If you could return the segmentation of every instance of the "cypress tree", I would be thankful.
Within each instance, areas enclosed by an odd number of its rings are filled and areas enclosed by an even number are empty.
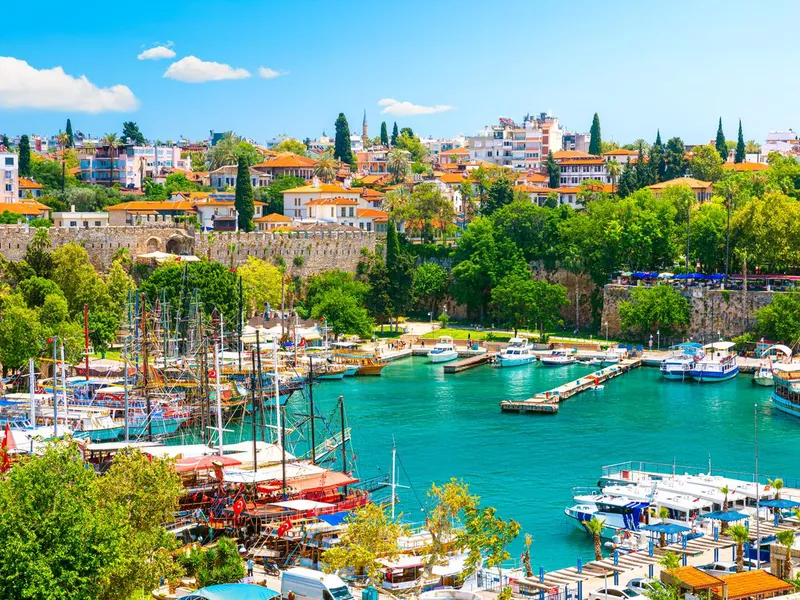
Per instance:
[[[68,138],[68,147],[74,147],[74,138],[71,121],[68,117],[66,124],[66,128],[65,132]]]
[[[20,140],[19,147],[18,170],[19,177],[30,177],[30,143],[28,135],[23,135]]]
[[[746,150],[745,143],[743,137],[741,118],[739,124],[737,144],[735,154],[734,163],[741,163],[745,161],[746,155]]]
[[[394,220],[390,218],[387,228],[386,249],[386,266],[389,282],[388,294],[390,301],[390,312],[395,317],[399,316],[408,305],[411,295],[411,287],[413,275],[413,259],[401,249],[399,239]]]
[[[665,167],[664,154],[664,150],[660,135],[660,129],[657,132],[657,138],[650,151],[651,178],[655,184],[664,180]]]
[[[389,142],[387,126],[385,121],[381,123],[380,135],[381,145],[385,146],[389,146]]]
[[[8,152],[10,149],[10,143],[8,137],[4,134],[3,133],[0,143]]]
[[[335,122],[335,132],[334,157],[344,163],[349,164],[353,162],[353,157],[350,140],[350,132],[348,123],[344,113],[340,113]]]
[[[245,158],[240,156],[238,160],[237,169],[237,177],[235,191],[235,207],[237,211],[238,228],[243,231],[252,231],[252,221],[254,214],[254,194],[250,179],[249,166]]]
[[[560,169],[554,158],[552,151],[549,151],[546,163],[546,168],[549,178],[549,188],[555,189],[560,187]]]
[[[717,151],[720,155],[724,164],[728,159],[728,148],[725,139],[722,126],[721,117],[720,117],[718,126],[718,130],[716,135],[716,139],[715,146]]]
[[[394,219],[390,218],[387,226],[386,247],[386,261],[387,268],[391,269],[397,265],[397,257],[399,253],[399,240]]]
[[[602,148],[601,131],[599,117],[597,113],[595,113],[593,119],[590,131],[590,135],[589,154],[598,156],[602,154]]]
[[[396,122],[394,122],[391,138],[390,142],[391,146],[395,146],[397,142],[397,138],[399,137],[398,127]]]

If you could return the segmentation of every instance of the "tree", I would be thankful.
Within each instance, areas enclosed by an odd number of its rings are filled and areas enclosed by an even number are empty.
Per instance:
[[[322,558],[328,572],[340,570],[353,569],[357,576],[366,578],[366,583],[373,585],[380,584],[384,567],[377,562],[378,557],[391,560],[397,557],[399,550],[398,539],[409,530],[397,520],[387,515],[385,507],[370,503],[351,512],[346,519],[346,528],[340,536],[339,544],[324,552]]]
[[[27,364],[28,359],[38,355],[44,341],[45,333],[40,321],[38,310],[26,308],[21,298],[17,301],[6,301],[6,305],[0,314],[0,363],[4,369],[18,369]]]
[[[526,261],[530,262],[542,258],[557,234],[550,226],[548,210],[526,201],[515,201],[496,211],[492,216],[495,235],[499,238],[508,240],[514,243],[522,252]]]
[[[728,148],[722,126],[721,116],[719,119],[718,130],[716,136],[715,147],[716,151],[720,157],[722,163],[727,162],[728,158]]]
[[[252,315],[265,310],[265,304],[275,307],[279,306],[281,297],[281,284],[282,274],[279,268],[254,256],[248,256],[246,263],[237,269],[237,274],[241,277],[243,294],[248,315]]]
[[[413,273],[413,282],[412,289],[414,298],[427,310],[431,311],[432,316],[436,315],[439,304],[444,297],[448,287],[449,281],[449,276],[446,270],[441,266],[435,263],[426,262],[419,266]]]
[[[761,151],[761,146],[754,140],[748,140],[745,145],[745,154],[759,154]]]
[[[660,130],[658,130],[656,140],[649,153],[649,161],[653,170],[654,184],[665,180],[665,171],[666,167],[664,150],[660,135]]]
[[[682,176],[685,174],[687,166],[687,160],[685,156],[685,148],[682,140],[678,137],[673,137],[668,140],[665,150],[665,157],[664,180],[668,181]]]
[[[394,122],[391,136],[390,143],[391,146],[395,146],[399,135],[398,131],[398,127],[396,122]]]
[[[598,156],[602,154],[602,144],[600,123],[598,114],[595,112],[590,130],[590,141],[588,150],[589,154]]]
[[[337,167],[336,161],[330,151],[327,149],[314,166],[314,175],[326,183],[331,182],[336,177]],[[304,185],[302,183],[298,185]]]
[[[258,200],[267,204],[266,210],[270,213],[284,214],[284,200],[283,191],[305,185],[305,179],[289,175],[279,175],[265,188],[261,187],[256,189],[255,193]]]
[[[692,151],[692,157],[688,165],[690,175],[698,180],[705,181],[715,182],[722,178],[723,170],[723,162],[718,151],[709,145],[695,146]]]
[[[427,156],[427,150],[418,137],[412,134],[408,128],[403,128],[400,135],[397,139],[395,144],[397,148],[405,150],[410,154],[413,161],[419,163]]]
[[[588,521],[582,522],[587,531],[592,535],[594,544],[595,560],[602,560],[602,552],[601,537],[603,529],[605,525],[605,519],[598,519],[595,515]]]
[[[667,335],[685,330],[689,323],[689,303],[681,294],[670,285],[660,284],[650,288],[636,287],[630,290],[631,300],[620,303],[619,310],[622,329],[644,336],[651,332],[658,330]]]
[[[123,122],[122,131],[122,139],[128,139],[133,145],[142,146],[146,145],[146,140],[139,128],[137,123],[132,121]]]
[[[89,323],[89,337],[96,351],[99,351],[103,357],[110,344],[114,342],[119,331],[120,321],[118,316],[112,312],[105,310],[94,310],[89,312],[88,319]]]
[[[369,291],[366,297],[365,304],[369,312],[376,320],[383,331],[383,326],[392,314],[392,302],[390,293],[391,287],[391,282],[386,264],[382,257],[373,254],[370,259],[365,268],[366,277],[369,287]]]
[[[549,151],[546,163],[546,168],[549,179],[549,188],[556,189],[560,187],[560,169],[554,158],[552,151]]]
[[[10,142],[6,134],[3,134],[0,138],[0,146],[4,147],[6,151],[10,151],[11,147]]]
[[[355,161],[352,152],[350,138],[350,131],[348,123],[344,113],[340,113],[335,122],[334,157],[344,163],[351,164]]]
[[[681,563],[680,559],[678,555],[671,551],[667,550],[661,557],[658,562],[668,573],[672,573],[681,567]]]
[[[394,220],[390,219],[387,227],[386,248],[386,265],[389,283],[388,293],[390,300],[391,315],[397,318],[408,308],[410,302],[413,277],[413,261],[410,255],[404,251],[400,244]]]
[[[467,550],[467,558],[465,562],[465,570],[469,575],[482,565],[488,569],[498,567],[511,556],[506,547],[514,541],[521,531],[521,525],[513,520],[505,521],[497,516],[497,512],[494,507],[468,507],[464,510],[463,531],[459,537],[463,545]]]
[[[89,261],[88,253],[83,247],[75,243],[69,243],[55,249],[51,254],[53,265],[51,278],[61,289],[68,304],[71,316],[75,317],[82,314],[84,304],[88,305],[91,310],[109,307],[110,299],[106,285]]]
[[[40,277],[46,278],[50,276],[52,269],[52,257],[49,251],[51,246],[51,242],[47,228],[39,228],[29,243],[27,244],[24,259],[36,273]]]
[[[448,226],[452,224],[455,214],[452,201],[444,196],[438,186],[432,183],[421,183],[416,185],[410,197],[408,205],[409,218],[417,221],[413,225],[419,228],[421,237],[428,241],[433,241],[435,228],[438,228],[443,237]],[[407,222],[406,227],[410,227]],[[387,265],[391,266],[387,260]]]
[[[235,193],[235,207],[237,212],[238,228],[243,231],[251,231],[253,228],[252,220],[255,212],[254,201],[254,195],[250,177],[249,167],[244,158],[239,157]]]
[[[509,204],[514,200],[514,191],[512,182],[506,175],[502,175],[495,179],[489,184],[486,202],[481,205],[481,213],[486,216],[490,216],[496,211]]]
[[[700,205],[696,210],[692,211],[690,233],[690,244],[692,261],[700,263],[702,273],[708,273],[717,272],[724,267],[725,249],[725,230],[726,212],[724,207],[718,202],[708,202]]]
[[[41,307],[44,303],[47,296],[53,294],[63,297],[63,293],[59,287],[51,280],[40,276],[34,276],[21,281],[18,286],[18,290],[22,295],[28,307],[32,308]]]
[[[746,147],[743,136],[741,120],[740,118],[739,123],[737,142],[734,161],[736,163],[744,163],[746,156]]]
[[[784,547],[785,556],[782,562],[783,568],[781,576],[784,580],[790,580],[792,575],[792,550],[795,540],[795,534],[793,530],[785,530],[777,533],[776,536],[776,541]]]
[[[242,138],[238,136],[232,131],[224,132],[222,137],[208,152],[206,156],[207,166],[208,170],[215,170],[221,167],[237,164],[240,158],[244,160],[248,166],[254,165],[261,161],[263,157],[262,153],[254,146]]]
[[[527,325],[531,318],[534,311],[535,299],[534,283],[531,278],[529,270],[521,265],[519,267],[501,279],[492,290],[491,296],[494,313],[499,319],[511,325],[514,331],[514,336],[516,337],[519,327]]]
[[[389,140],[387,128],[387,124],[384,120],[381,124],[380,133],[380,145],[389,147]]]
[[[737,572],[743,572],[743,561],[744,551],[743,553],[744,544],[749,541],[749,530],[744,525],[736,524],[729,527],[728,532],[733,540],[736,544],[736,556]]]
[[[20,177],[30,177],[31,173],[30,163],[31,165],[31,153],[29,137],[27,134],[21,136],[18,149],[19,154],[18,159],[18,173]]]
[[[775,491],[775,500],[779,500],[780,498],[781,491],[784,487],[784,483],[783,479],[779,478],[773,479],[768,479],[768,485],[772,487]]]
[[[307,150],[306,145],[302,142],[294,138],[287,138],[282,141],[273,147],[272,150],[276,152],[288,152],[302,156],[307,156]]]
[[[71,121],[68,117],[66,124],[66,128],[65,132],[68,138],[68,148],[74,148],[74,136]]]
[[[361,306],[361,302],[356,297],[346,294],[341,288],[333,288],[323,292],[317,297],[311,312],[312,319],[327,319],[327,324],[336,335],[343,334],[356,334],[363,338],[372,337],[373,325],[366,310]]]
[[[615,159],[612,159],[606,163],[606,170],[612,182],[612,193],[616,191],[616,183],[620,174],[622,169],[622,165]]]
[[[410,166],[407,157],[408,153],[397,146],[391,150],[386,159],[386,169],[392,176],[395,183],[403,182],[408,176],[410,172]]]
[[[532,287],[532,303],[529,309],[531,318],[534,323],[538,323],[538,328],[540,332],[540,340],[544,340],[545,332],[560,321],[560,309],[569,304],[566,288],[562,285],[558,284],[550,284],[542,280],[534,280]]]

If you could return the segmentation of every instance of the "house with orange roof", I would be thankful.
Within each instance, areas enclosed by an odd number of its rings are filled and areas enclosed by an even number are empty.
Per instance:
[[[355,201],[354,207],[360,205],[362,188],[356,188],[346,187],[338,183],[325,183],[314,177],[311,184],[288,189],[282,192],[284,199],[284,215],[294,219],[320,218],[310,215],[308,204],[313,201],[338,198]],[[363,200],[363,207],[368,208],[367,202]]]
[[[638,157],[638,153],[637,151],[620,148],[602,153],[603,159],[607,162],[614,160],[621,164],[626,164],[633,159]]]
[[[385,194],[381,192],[374,189],[364,187],[362,188],[361,197],[362,201],[371,207],[377,209],[379,209],[385,197]]]
[[[686,185],[690,187],[698,203],[702,203],[710,200],[713,193],[712,186],[712,182],[701,181],[690,177],[681,177],[652,185],[647,187],[656,195],[660,195],[668,187],[676,185]]]
[[[554,158],[560,169],[560,186],[575,187],[580,186],[584,180],[591,179],[598,180],[604,183],[611,183],[610,178],[607,173],[606,168],[607,161],[602,157],[574,150],[562,150],[554,153]]]
[[[49,219],[51,208],[34,200],[26,200],[28,201],[8,202],[0,203],[0,214],[7,212],[20,216],[20,220],[25,220],[29,221],[33,219],[40,218]]]
[[[258,231],[271,231],[278,228],[287,228],[292,227],[293,219],[278,213],[272,213],[253,219],[253,221]]]
[[[744,162],[740,163],[723,163],[723,169],[732,170],[736,172],[744,172],[748,173],[764,171],[768,170],[770,168],[769,164],[753,162]]]
[[[387,184],[391,181],[392,177],[389,173],[385,174],[377,174],[367,175],[360,178],[362,185],[366,188],[374,188],[382,186]]]
[[[389,149],[382,146],[370,148],[356,153],[356,164],[357,173],[361,175],[384,175],[388,173],[387,164],[387,158],[389,153]]]
[[[464,163],[469,161],[470,157],[470,150],[466,146],[443,151],[439,155],[439,163],[443,165]]]
[[[235,188],[237,179],[238,169],[238,165],[227,165],[210,172],[209,173],[209,186],[221,191],[230,188]],[[272,177],[266,173],[257,170],[253,167],[249,168],[251,182],[252,188],[264,187],[268,186],[272,181]]]
[[[252,170],[268,175],[273,180],[280,176],[290,176],[299,177],[305,179],[311,179],[314,175],[314,169],[318,161],[312,158],[298,155],[290,152],[281,153],[251,167]]]
[[[18,180],[18,193],[21,200],[32,198],[38,198],[43,196],[43,186],[34,180],[29,178],[20,177]]]
[[[73,204],[69,211],[54,212],[52,216],[55,228],[74,228],[85,229],[105,227],[109,226],[109,221],[110,213],[104,211],[96,212],[84,212],[76,211],[75,207]]]

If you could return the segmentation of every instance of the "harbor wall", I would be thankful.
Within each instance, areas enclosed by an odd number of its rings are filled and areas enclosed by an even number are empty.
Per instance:
[[[74,241],[87,249],[91,263],[101,271],[108,270],[118,249],[126,249],[133,255],[158,251],[207,257],[233,267],[244,263],[250,255],[273,262],[280,256],[290,272],[305,277],[331,268],[354,272],[364,250],[375,251],[375,235],[370,232],[338,232],[334,231],[278,233],[260,232],[240,233],[232,232],[200,233],[168,223],[158,224],[151,223],[141,226],[113,226],[83,229],[73,228],[49,228],[52,249]],[[7,260],[17,261],[23,258],[28,244],[37,230],[23,225],[7,225],[0,227],[0,254]]]
[[[687,335],[695,339],[717,339],[718,334],[725,338],[731,338],[753,330],[756,324],[755,311],[771,303],[774,294],[783,292],[731,290],[726,291],[699,287],[690,287],[683,294],[690,302],[690,323]],[[609,335],[613,337],[620,335],[619,303],[630,299],[630,287],[614,284],[607,284],[604,289],[604,303],[601,323],[603,332],[607,321]],[[662,345],[667,341],[662,338]]]

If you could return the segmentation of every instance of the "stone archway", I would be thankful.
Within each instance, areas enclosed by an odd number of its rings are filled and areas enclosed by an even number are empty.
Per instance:
[[[192,254],[192,238],[182,233],[173,234],[167,241],[166,246],[166,252],[178,255]]]
[[[146,242],[146,252],[148,253],[162,250],[162,242],[159,238],[155,237],[149,237]]]

